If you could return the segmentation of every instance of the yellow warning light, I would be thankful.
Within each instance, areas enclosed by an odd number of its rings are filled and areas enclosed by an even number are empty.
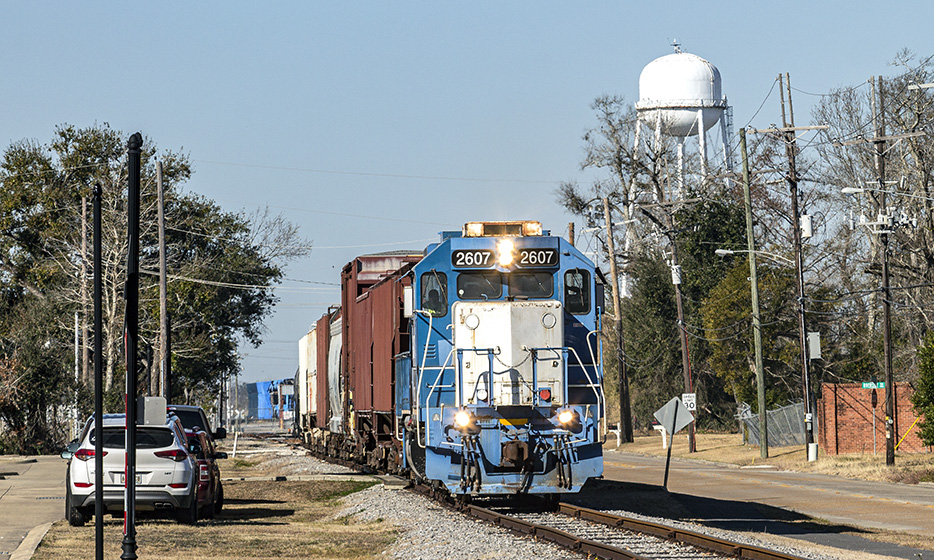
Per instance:
[[[463,237],[502,237],[539,236],[543,235],[543,231],[541,223],[537,221],[493,221],[491,222],[469,222],[465,224],[463,231]]]

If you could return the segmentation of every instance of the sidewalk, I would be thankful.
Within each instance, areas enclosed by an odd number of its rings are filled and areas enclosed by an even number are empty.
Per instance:
[[[20,456],[0,456],[0,512],[0,559],[8,556],[13,560],[29,558],[50,525],[54,522],[64,518],[65,474],[66,461],[57,456],[24,457]]]

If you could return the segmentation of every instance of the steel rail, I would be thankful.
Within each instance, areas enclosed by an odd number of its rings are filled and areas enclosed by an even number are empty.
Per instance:
[[[597,523],[663,538],[682,543],[688,544],[722,554],[731,555],[739,558],[753,560],[802,560],[801,557],[746,544],[738,543],[688,530],[676,528],[656,523],[615,515],[561,502],[559,506],[558,513]]]

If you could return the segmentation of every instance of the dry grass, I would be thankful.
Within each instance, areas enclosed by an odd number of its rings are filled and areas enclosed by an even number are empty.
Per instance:
[[[908,454],[897,454],[894,466],[885,466],[884,443],[877,454],[819,455],[818,461],[808,463],[804,446],[769,448],[769,458],[761,460],[759,446],[743,445],[739,434],[696,433],[696,453],[688,453],[688,442],[686,432],[675,434],[671,456],[741,465],[770,465],[783,470],[836,475],[856,479],[913,484],[921,482],[934,482],[934,458],[930,453]],[[662,448],[660,434],[637,436],[633,443],[625,443],[619,449],[623,451],[648,455],[663,455],[668,452]],[[607,444],[608,449],[616,449],[615,440],[611,437]]]
[[[137,523],[138,556],[143,557],[185,559],[222,558],[255,559],[299,558],[364,560],[376,558],[395,538],[393,527],[379,522],[359,523],[333,517],[340,508],[340,498],[370,485],[366,483],[342,482],[291,482],[230,481],[225,484],[225,504],[223,512],[213,520],[203,520],[196,526],[181,525],[171,520],[140,514]],[[61,520],[52,527],[33,557],[37,560],[85,559],[94,555],[94,522],[76,529]],[[105,558],[119,558],[122,552],[122,519],[105,518]],[[250,467],[241,466],[224,471],[225,476],[237,472],[249,476]]]

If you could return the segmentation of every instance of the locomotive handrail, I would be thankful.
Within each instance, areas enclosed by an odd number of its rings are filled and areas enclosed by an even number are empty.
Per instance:
[[[419,409],[421,405],[420,394],[428,351],[431,336],[433,329],[433,313],[424,309],[413,310],[417,313],[428,316],[428,329],[422,363],[419,365],[416,361],[416,366],[418,370],[418,382],[416,386],[416,398],[415,409]],[[426,448],[426,444],[421,441],[421,430],[418,429],[418,417],[416,420],[416,433],[418,445],[422,448]],[[438,382],[441,377],[445,368],[443,364],[440,369],[438,377],[432,387],[432,393]],[[426,431],[431,423],[426,422]],[[449,356],[445,361],[445,365],[450,357],[450,353]],[[426,432],[426,440],[429,436]],[[428,396],[430,399],[431,392]]]
[[[606,422],[606,408],[605,393],[603,390],[602,385],[595,384],[575,349],[571,347],[569,348],[574,354],[582,370],[590,383],[599,403],[600,403],[604,411],[604,413],[601,418],[604,429]],[[596,363],[594,362],[595,373],[596,375]],[[599,387],[599,392],[597,389]]]
[[[444,372],[448,367],[447,365],[451,358],[454,352],[454,348],[452,348],[445,360],[439,368],[439,372],[426,398],[426,409],[427,403],[431,396],[435,388],[441,387],[438,384]],[[420,438],[422,432],[416,427],[416,433],[418,437],[418,443],[421,448],[426,448],[427,441],[430,441],[430,430],[431,422],[426,420],[425,424],[426,428],[426,432],[425,436],[426,442],[422,442]],[[426,368],[422,367],[420,372],[418,385],[416,393],[417,402],[417,406],[421,406],[420,392],[422,384],[422,374]],[[442,410],[445,405],[442,402]],[[457,389],[455,382],[455,390]]]
[[[604,413],[602,419],[603,430],[602,439],[604,443],[606,440],[606,435],[608,432],[607,418],[606,410],[607,412],[605,393],[602,389],[602,384],[601,386],[602,402]],[[589,331],[587,337],[588,341],[587,344],[595,369],[595,373],[597,373],[596,366],[597,363],[593,347],[589,342],[589,337],[593,335],[603,333],[599,330]]]

